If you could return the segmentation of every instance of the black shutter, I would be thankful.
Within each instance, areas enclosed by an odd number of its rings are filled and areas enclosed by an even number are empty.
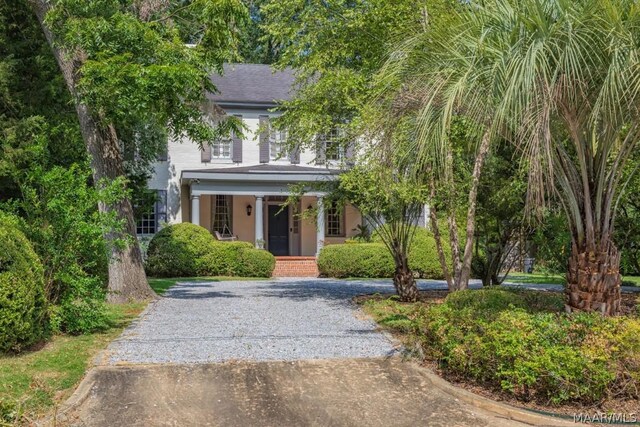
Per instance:
[[[316,156],[315,163],[318,165],[322,165],[326,163],[326,140],[325,135],[319,135],[317,139],[316,140]]]
[[[348,141],[347,143],[345,155],[345,160],[348,166],[349,165],[353,165],[355,162],[355,153],[356,149],[355,145],[355,141]]]
[[[300,148],[297,144],[295,148],[294,147],[290,154],[290,160],[291,164],[299,164],[300,162]]]
[[[232,161],[236,163],[242,163],[243,160],[242,145],[243,142],[241,137],[234,132],[232,136]],[[238,118],[242,121],[242,115],[238,114],[233,115]]]
[[[260,163],[269,163],[270,156],[269,137],[269,116],[261,115],[259,118],[259,126],[261,131],[259,138],[259,159]]]
[[[203,148],[201,151],[201,161],[207,163],[211,162],[212,153],[212,149],[211,145],[207,142],[208,143],[204,143]]]

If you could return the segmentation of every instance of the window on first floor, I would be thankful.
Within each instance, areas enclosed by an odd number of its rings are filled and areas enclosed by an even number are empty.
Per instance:
[[[223,235],[231,234],[233,229],[232,218],[232,196],[224,195],[215,195],[212,199],[212,231],[216,231]]]
[[[159,231],[161,227],[167,220],[167,190],[151,190],[137,201],[135,205],[136,217],[136,233],[140,235],[150,234],[154,234]]]
[[[333,201],[326,209],[326,231],[325,233],[327,237],[345,237],[344,229],[345,215],[345,210],[341,208]]]

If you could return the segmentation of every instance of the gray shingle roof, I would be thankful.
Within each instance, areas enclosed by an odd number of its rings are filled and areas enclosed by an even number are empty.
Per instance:
[[[335,175],[340,173],[341,171],[337,169],[330,169],[322,167],[313,167],[294,165],[289,165],[285,164],[281,165],[275,164],[261,164],[257,165],[242,166],[204,169],[186,170],[182,172],[213,173],[241,173],[245,174],[278,173],[301,173],[320,174]]]
[[[219,91],[214,94],[208,93],[207,98],[219,104],[229,103],[234,104],[274,104],[280,101],[291,99],[294,92],[294,84],[295,78],[293,70],[274,71],[269,65],[259,64],[225,64],[223,76],[216,75],[212,76],[212,81]]]

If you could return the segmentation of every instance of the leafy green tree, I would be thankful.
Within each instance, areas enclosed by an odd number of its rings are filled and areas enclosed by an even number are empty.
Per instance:
[[[283,104],[283,115],[273,124],[288,131],[288,140],[292,147],[300,146],[314,149],[319,135],[326,134],[337,128],[343,136],[339,141],[343,147],[362,133],[359,128],[364,100],[372,94],[371,79],[384,63],[388,44],[397,37],[404,34],[412,34],[422,29],[428,19],[438,19],[446,8],[447,0],[429,1],[429,12],[421,0],[403,0],[392,2],[384,0],[331,0],[327,1],[287,0],[270,0],[261,7],[265,32],[281,54],[273,66],[281,69],[289,66],[295,70],[299,87],[294,99]]]
[[[417,220],[422,214],[425,202],[428,196],[428,188],[415,182],[412,175],[405,172],[406,168],[390,168],[388,164],[369,164],[355,167],[340,175],[338,189],[332,194],[344,203],[349,202],[359,210],[365,223],[375,226],[375,233],[385,245],[392,255],[395,266],[393,281],[397,293],[403,302],[416,302],[419,295],[414,275],[409,265],[409,250],[413,241],[417,227]]]
[[[277,61],[280,56],[280,48],[276,44],[274,40],[265,30],[263,26],[264,20],[262,8],[269,0],[243,0],[249,11],[249,22],[241,31],[239,47],[239,52],[242,61],[248,63],[271,64]]]
[[[507,142],[497,145],[487,159],[480,181],[478,191],[478,204],[476,229],[474,241],[474,255],[472,266],[474,276],[481,279],[484,286],[501,284],[518,259],[516,251],[520,249],[517,243],[525,246],[533,228],[525,224],[525,201],[527,188],[526,171],[521,168],[518,162],[513,160],[515,150],[512,144]]]
[[[209,77],[211,71],[221,71],[223,62],[234,58],[238,39],[237,28],[246,18],[246,9],[239,0],[197,0],[180,3],[148,0],[84,2],[72,0],[29,0],[55,58],[62,76],[74,103],[81,134],[90,157],[94,182],[114,181],[125,175],[125,170],[120,135],[138,135],[135,131],[143,128],[166,129],[167,134],[179,137],[187,136],[201,144],[214,139],[217,135],[229,133],[232,128],[239,130],[236,120],[223,120],[215,130],[204,120],[202,107],[206,90],[215,90]],[[114,302],[148,298],[155,295],[146,282],[139,246],[133,238],[135,229],[132,206],[128,197],[112,204],[100,203],[102,212],[113,212],[124,225],[124,235],[113,230],[104,234],[112,250],[109,266],[109,299]],[[110,243],[126,239],[133,243],[124,248]]]
[[[529,206],[544,208],[549,192],[561,203],[568,219],[572,243],[567,272],[567,309],[571,311],[598,311],[605,315],[618,314],[620,307],[620,254],[613,240],[615,208],[624,190],[624,168],[638,144],[640,123],[636,106],[639,93],[638,43],[640,12],[637,2],[630,0],[579,0],[570,2],[553,0],[494,0],[464,3],[450,23],[414,38],[401,47],[402,57],[395,72],[403,75],[404,85],[395,87],[406,105],[418,104],[419,129],[417,147],[446,147],[453,117],[463,115],[473,126],[480,153],[498,137],[514,141],[529,168]]]
[[[621,272],[625,275],[640,275],[640,175],[636,173],[637,165],[640,164],[640,156],[637,152],[633,154],[633,158],[626,167],[625,176],[627,183],[626,192],[619,202],[618,211],[615,221],[615,241],[619,246],[621,253]]]

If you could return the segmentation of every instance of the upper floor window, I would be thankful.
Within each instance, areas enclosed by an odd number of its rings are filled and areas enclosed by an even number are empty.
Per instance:
[[[167,190],[156,190],[149,194],[139,200],[135,207],[136,213],[136,233],[140,235],[150,234],[154,234],[159,231],[163,223],[165,223],[167,219]],[[154,197],[150,201],[149,197]]]
[[[269,154],[270,160],[279,160],[284,156],[286,148],[286,143],[287,135],[286,131],[282,130],[271,130],[269,137]]]
[[[344,141],[345,134],[343,129],[337,128],[333,128],[330,133],[325,136],[325,157],[327,161],[340,161],[344,160],[345,154]]]
[[[223,139],[219,139],[212,143],[211,148],[211,159],[231,159],[232,155],[232,138],[225,138]]]
[[[326,231],[325,233],[327,237],[345,237],[344,228],[344,209],[340,209],[340,208],[334,201],[326,208]]]

